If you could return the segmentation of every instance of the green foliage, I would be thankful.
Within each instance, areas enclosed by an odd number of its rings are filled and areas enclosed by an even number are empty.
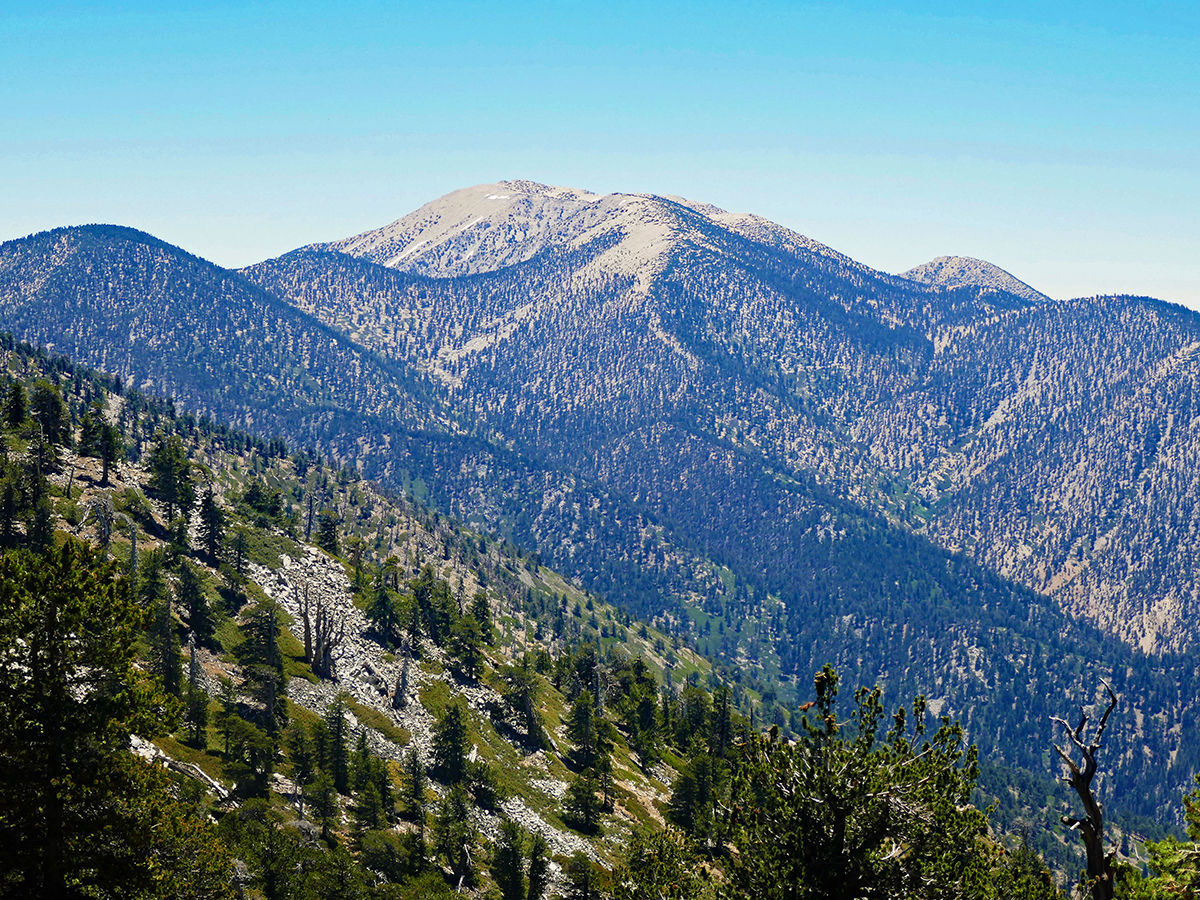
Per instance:
[[[537,833],[530,838],[529,859],[527,870],[527,900],[544,900],[549,883],[549,869],[550,857],[549,846],[543,834]]]
[[[349,729],[346,717],[346,700],[340,692],[326,710],[321,727],[317,732],[315,741],[320,768],[331,776],[333,784],[339,794],[348,794],[350,790],[350,758],[348,745]]]
[[[468,742],[468,731],[465,711],[461,701],[455,699],[447,707],[435,726],[433,738],[432,761],[432,774],[439,780],[449,785],[457,785],[467,777],[466,758]]]
[[[1161,841],[1148,843],[1149,858],[1147,863],[1151,876],[1145,877],[1128,865],[1118,875],[1117,897],[1123,900],[1167,900],[1171,898],[1192,898],[1200,896],[1200,787],[1183,798],[1187,838],[1169,837]],[[1200,775],[1195,775],[1196,784],[1200,785]]]
[[[365,614],[382,643],[387,647],[396,647],[402,623],[399,607],[381,568],[376,578],[370,601],[365,610]]]
[[[212,647],[215,631],[215,623],[205,590],[195,567],[186,560],[180,560],[178,569],[179,577],[177,592],[177,601],[180,607],[186,611],[188,626],[198,643]]]
[[[340,518],[337,512],[331,509],[324,509],[319,515],[317,532],[315,542],[319,547],[336,556],[340,553],[339,526]]]
[[[52,444],[63,446],[71,446],[71,418],[58,387],[45,379],[35,381],[29,399],[29,412],[34,421],[39,427],[44,438]]]
[[[170,603],[164,592],[163,596],[157,601],[151,611],[152,619],[148,635],[151,649],[150,671],[158,677],[167,693],[178,698],[182,696],[182,658],[178,633]]]
[[[483,666],[483,636],[481,626],[473,615],[468,614],[455,621],[451,628],[447,649],[451,667],[460,678],[468,682],[476,682]]]
[[[226,517],[217,500],[211,483],[202,495],[199,508],[199,534],[203,549],[211,563],[219,563],[225,534]]]
[[[993,857],[986,839],[986,819],[969,802],[976,775],[975,750],[963,746],[961,728],[945,720],[933,736],[926,736],[924,702],[918,697],[910,716],[902,707],[893,714],[890,728],[884,734],[885,714],[879,689],[859,689],[848,721],[839,720],[835,704],[838,678],[828,665],[815,678],[816,697],[813,720],[804,719],[804,733],[795,744],[780,740],[774,728],[770,737],[753,736],[743,749],[733,782],[728,839],[737,852],[729,867],[728,898],[847,898],[870,897],[944,898],[989,896]]]
[[[88,896],[229,897],[230,859],[201,818],[173,798],[163,774],[133,758],[128,751],[130,733],[153,735],[178,723],[178,705],[137,674],[135,647],[143,612],[132,599],[129,582],[93,551],[70,539],[48,556],[37,557],[21,550],[0,557],[0,893],[13,896]]]
[[[187,458],[181,441],[177,435],[160,435],[149,457],[150,480],[148,485],[150,493],[166,505],[168,522],[175,520],[177,511],[189,512],[195,500],[195,489],[191,463]]]
[[[524,856],[527,837],[519,825],[511,820],[505,819],[501,821],[499,838],[493,850],[490,866],[490,874],[500,892],[502,900],[526,900],[526,882],[524,868]]]
[[[439,804],[435,819],[434,838],[435,849],[449,867],[456,885],[472,886],[474,880],[474,870],[471,863],[470,851],[476,840],[475,829],[470,817],[470,799],[463,785],[456,783],[449,788]]]
[[[17,429],[24,425],[28,416],[28,399],[24,386],[21,381],[14,380],[9,385],[5,397],[3,409],[3,420],[6,427],[10,429]]]
[[[574,778],[563,798],[563,820],[584,834],[593,835],[600,833],[599,819],[603,809],[603,803],[597,795],[600,787],[595,771],[589,768]]]
[[[241,629],[245,639],[235,650],[242,673],[243,686],[257,703],[258,723],[268,734],[277,735],[287,721],[286,693],[286,678],[282,651],[279,644],[281,631],[280,612],[274,602],[264,600],[256,605]]]
[[[516,717],[523,734],[525,744],[532,749],[538,749],[546,746],[548,741],[538,703],[538,678],[534,669],[530,669],[527,658],[520,665],[503,667],[497,671],[501,684],[500,692],[507,710]]]
[[[613,873],[613,900],[704,900],[715,896],[715,888],[708,877],[698,853],[687,837],[676,829],[669,829],[657,832],[635,832],[627,849],[624,860]]]

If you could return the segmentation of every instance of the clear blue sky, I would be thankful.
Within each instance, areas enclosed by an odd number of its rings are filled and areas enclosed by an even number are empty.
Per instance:
[[[938,4],[792,3],[304,3],[9,3],[0,8],[0,240],[63,224],[103,221],[137,226],[226,266],[244,265],[313,241],[338,238],[386,223],[450,189],[509,177],[599,190],[671,193],[767,216],[879,268],[895,272],[945,253],[986,257],[1054,296],[1135,291],[1200,306],[1200,3],[954,3]]]

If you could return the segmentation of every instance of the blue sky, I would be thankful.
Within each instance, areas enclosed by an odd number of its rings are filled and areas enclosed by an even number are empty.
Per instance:
[[[136,226],[224,265],[240,265],[384,224],[442,193],[472,184],[517,177],[596,190],[670,193],[767,216],[880,269],[896,272],[940,254],[989,258],[1055,297],[1130,291],[1200,305],[1200,3],[1000,4],[730,3],[290,3],[9,3],[0,15],[0,240],[63,224],[103,221]]]

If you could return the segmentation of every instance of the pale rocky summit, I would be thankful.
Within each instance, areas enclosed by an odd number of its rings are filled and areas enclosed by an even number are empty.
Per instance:
[[[1031,302],[1045,302],[1051,299],[995,264],[975,258],[958,256],[941,256],[902,273],[902,277],[925,284],[948,288],[969,286],[992,288],[1012,294]]]
[[[858,265],[821,244],[754,215],[730,213],[716,207],[671,196],[624,193],[601,194],[573,188],[550,186],[522,179],[464,188],[439,198],[388,225],[349,238],[323,245],[321,249],[335,250],[397,270],[436,277],[451,277],[494,271],[529,260],[543,251],[571,251],[608,237],[612,244],[593,265],[607,274],[644,277],[660,268],[665,254],[680,241],[704,242],[704,232],[715,227],[759,242],[820,253],[852,265]]]

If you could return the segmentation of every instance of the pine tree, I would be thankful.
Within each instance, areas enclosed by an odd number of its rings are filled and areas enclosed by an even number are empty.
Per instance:
[[[327,709],[323,719],[327,742],[324,750],[322,766],[331,776],[335,789],[341,794],[350,794],[350,759],[347,745],[348,729],[345,714],[345,701],[342,694],[338,694]]]
[[[478,679],[483,664],[482,641],[479,625],[473,616],[468,615],[461,618],[452,625],[447,648],[451,666],[462,680],[473,683]]]
[[[281,629],[278,606],[272,601],[263,601],[258,604],[241,630],[246,639],[236,650],[243,676],[243,686],[258,702],[262,710],[260,724],[270,735],[277,735],[287,721],[286,693],[286,678],[279,643]]]
[[[204,645],[210,645],[216,630],[208,600],[195,568],[185,560],[180,560],[179,573],[179,581],[177,589],[177,602],[187,613],[189,626],[197,641]]]
[[[297,787],[300,818],[304,816],[304,803],[308,786],[312,784],[316,775],[317,765],[316,751],[309,730],[302,723],[294,722],[289,726],[287,739],[289,754],[293,768],[293,780]]]
[[[484,643],[490,646],[495,643],[495,628],[491,608],[485,591],[478,591],[475,595],[470,606],[468,614],[478,623],[481,637]]]
[[[168,522],[175,521],[177,511],[181,511],[186,515],[195,501],[195,490],[190,463],[186,457],[182,443],[177,435],[160,436],[151,452],[149,460],[150,481],[148,490],[166,505]]]
[[[358,792],[364,789],[371,778],[372,772],[372,758],[366,735],[366,728],[360,728],[354,752],[350,761],[351,785],[354,791]]]
[[[0,868],[5,896],[38,897],[98,896],[160,896],[229,897],[232,872],[228,854],[214,839],[211,827],[172,799],[167,776],[129,754],[130,733],[153,737],[176,727],[179,705],[147,683],[137,667],[137,638],[144,616],[132,597],[131,584],[93,550],[70,539],[45,557],[17,550],[0,557],[0,715]]]
[[[34,385],[30,394],[29,409],[31,416],[40,427],[44,438],[52,444],[62,446],[71,446],[71,421],[66,405],[57,386],[45,380],[38,380]]]
[[[471,862],[470,851],[475,841],[475,831],[470,816],[470,799],[462,784],[453,784],[447,791],[439,806],[435,822],[435,846],[439,855],[443,857],[452,872],[456,888],[468,887],[474,884],[474,874]]]
[[[209,698],[200,683],[200,669],[198,651],[194,643],[190,647],[191,652],[189,664],[188,684],[185,700],[186,705],[185,720],[189,733],[190,743],[201,750],[207,748],[207,730],[209,718]]]
[[[441,781],[449,785],[456,785],[464,780],[466,773],[466,759],[468,736],[465,714],[460,701],[452,701],[446,708],[442,716],[435,726],[433,738],[433,774]]]
[[[365,611],[365,615],[386,647],[396,646],[400,623],[398,611],[381,568],[376,578],[372,598]]]
[[[407,815],[412,821],[416,822],[423,834],[425,818],[426,798],[426,770],[415,750],[410,750],[404,760],[404,766],[406,777],[406,785]]]
[[[182,658],[179,640],[169,601],[165,597],[157,602],[152,611],[152,620],[149,636],[151,648],[151,672],[159,677],[165,691],[176,698],[181,697],[182,668]]]
[[[208,559],[213,562],[219,561],[221,553],[221,547],[224,537],[225,516],[216,499],[213,487],[210,483],[201,498],[199,510],[199,526],[201,542]]]
[[[597,796],[599,785],[596,775],[592,769],[586,769],[572,781],[563,799],[563,819],[581,832],[587,834],[595,834],[599,832],[599,819],[602,807],[601,801]]]
[[[523,868],[524,858],[525,834],[517,823],[509,819],[503,819],[500,824],[499,838],[493,852],[490,867],[491,876],[501,894],[502,900],[526,900],[527,894]]]
[[[332,831],[338,812],[338,792],[329,773],[323,770],[318,772],[312,785],[311,798],[312,812],[316,822],[320,825],[322,838],[328,842],[332,840]]]
[[[99,454],[102,464],[102,472],[101,485],[105,486],[109,484],[110,471],[113,465],[124,457],[125,451],[124,443],[119,430],[117,426],[106,422],[101,426],[99,436]]]
[[[339,534],[340,519],[336,511],[328,508],[321,512],[319,517],[316,544],[331,554],[336,556],[340,553]]]
[[[597,883],[596,874],[591,860],[583,852],[576,852],[569,860],[565,868],[568,884],[568,888],[563,900],[599,900],[600,894]]]
[[[531,836],[528,869],[528,881],[527,900],[545,900],[546,894],[549,884],[550,848],[543,834],[535,833]]]
[[[361,847],[362,836],[368,831],[381,829],[384,820],[382,800],[375,782],[369,780],[357,794],[354,807],[354,832],[356,844]]]
[[[19,381],[13,381],[9,387],[5,399],[3,414],[4,424],[10,429],[17,429],[24,425],[28,418],[28,400],[24,385]]]

